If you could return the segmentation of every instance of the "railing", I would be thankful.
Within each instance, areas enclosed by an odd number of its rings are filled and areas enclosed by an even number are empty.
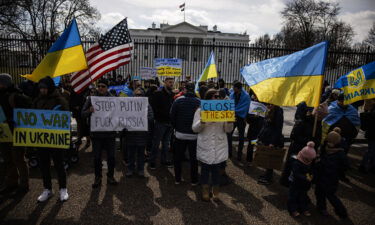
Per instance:
[[[215,45],[215,41],[212,45],[192,44],[176,44],[156,42],[135,42],[134,47],[133,60],[128,64],[109,74],[112,75],[138,75],[141,67],[153,67],[153,62],[154,58],[179,58],[183,59],[183,76],[178,79],[184,80],[186,75],[191,75],[192,80],[196,80],[204,68],[211,50],[215,52],[217,69],[220,77],[224,79],[227,83],[231,83],[235,80],[244,81],[239,71],[244,65],[270,58],[286,55],[299,50],[300,49],[289,49],[279,46],[257,46],[253,45],[245,46],[240,46],[235,44],[225,45]],[[12,75],[16,83],[22,82],[21,74],[31,73],[43,57],[54,41],[48,40],[28,40],[12,36],[8,37],[0,37],[0,73],[6,72]],[[338,78],[351,70],[375,60],[375,50],[368,48],[360,48],[347,50],[333,49],[329,49],[327,63],[325,73],[325,79],[332,85]],[[86,51],[96,41],[93,39],[83,39],[82,42]]]

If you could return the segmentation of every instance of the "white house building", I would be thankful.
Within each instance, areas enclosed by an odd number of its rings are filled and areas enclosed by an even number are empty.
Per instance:
[[[187,22],[183,22],[175,25],[161,24],[158,28],[154,22],[150,28],[146,29],[129,29],[132,38],[135,44],[134,51],[133,60],[131,64],[131,70],[133,74],[137,73],[140,67],[153,67],[153,58],[179,58],[183,60],[183,76],[189,74],[195,79],[199,76],[206,63],[211,51],[214,50],[215,54],[215,59],[219,74],[224,77],[239,73],[239,69],[248,62],[248,58],[245,54],[244,47],[249,47],[249,35],[245,34],[225,33],[219,32],[216,25],[210,31],[207,26],[195,26]]]

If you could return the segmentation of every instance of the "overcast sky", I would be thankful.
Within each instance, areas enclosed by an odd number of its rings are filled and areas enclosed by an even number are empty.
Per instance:
[[[289,0],[186,0],[186,21],[195,25],[207,25],[211,31],[214,25],[218,25],[218,30],[223,32],[238,33],[248,32],[252,41],[257,37],[266,33],[273,34],[279,32],[282,25],[282,21],[280,12]],[[107,30],[118,22],[124,17],[128,17],[129,28],[149,28],[154,21],[158,27],[160,23],[176,24],[183,21],[183,14],[178,7],[185,1],[181,0],[117,0],[90,0],[92,4],[99,10],[102,16],[101,20],[98,25],[104,30]],[[324,1],[339,2],[342,9],[339,18],[344,21],[351,24],[354,29],[355,33],[354,41],[361,41],[366,37],[371,26],[375,19],[375,0],[326,0]]]

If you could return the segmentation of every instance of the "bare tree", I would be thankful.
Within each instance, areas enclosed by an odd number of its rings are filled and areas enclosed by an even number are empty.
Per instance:
[[[338,20],[338,16],[340,12],[340,8],[339,4],[330,2],[313,0],[294,0],[288,3],[287,3],[284,9],[281,13],[284,20],[284,25],[281,31],[286,46],[294,48],[304,48],[325,40],[329,40],[331,44],[331,47],[338,48],[345,48],[350,47],[351,42],[354,35],[353,29],[350,25]]]
[[[82,35],[88,34],[95,29],[95,23],[100,17],[98,10],[90,5],[89,0],[3,0],[0,4],[0,26],[3,28],[1,34],[22,36],[20,37],[27,39],[40,40],[36,46],[31,46],[29,42],[25,42],[33,55],[40,56],[44,54],[52,43],[68,25],[73,18],[76,18]]]
[[[366,43],[371,45],[371,47],[375,48],[375,22],[373,22],[372,27],[369,31],[367,38],[365,40]]]

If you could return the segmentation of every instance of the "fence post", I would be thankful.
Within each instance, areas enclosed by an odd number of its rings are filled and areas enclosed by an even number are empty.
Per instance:
[[[158,45],[157,40],[158,42],[158,37],[156,34],[155,38],[154,47],[154,58],[158,58],[158,52],[157,54],[158,49]]]

